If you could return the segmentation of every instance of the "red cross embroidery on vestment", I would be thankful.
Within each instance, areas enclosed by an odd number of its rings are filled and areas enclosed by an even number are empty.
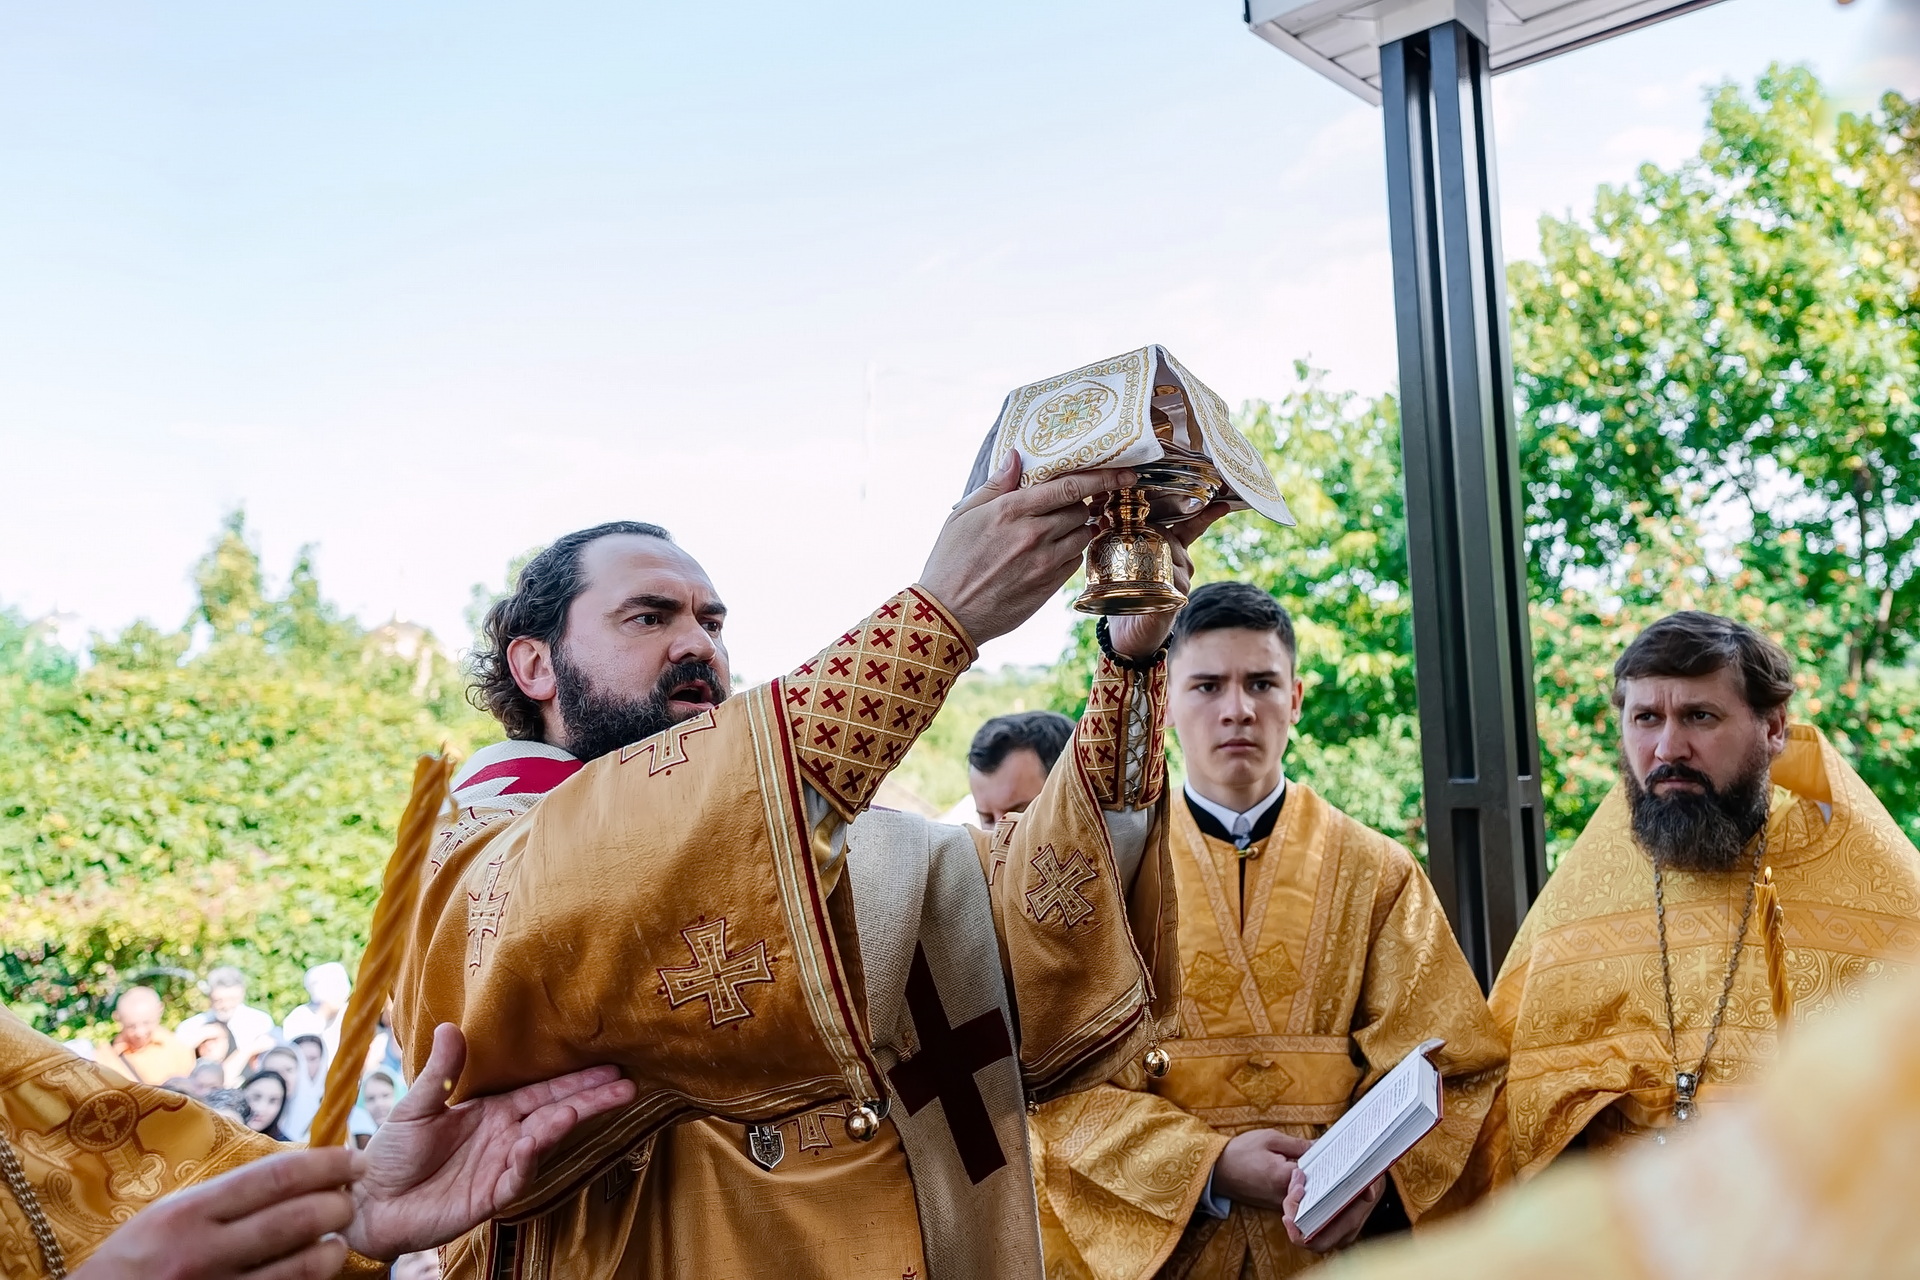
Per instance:
[[[970,1180],[976,1185],[1008,1163],[974,1073],[1014,1054],[1006,1022],[998,1008],[990,1009],[957,1027],[950,1025],[922,945],[917,942],[905,992],[919,1048],[912,1058],[895,1065],[887,1074],[896,1095],[910,1117],[937,1100],[941,1102],[945,1121]]]
[[[710,1025],[714,1027],[753,1015],[738,990],[741,986],[775,981],[764,939],[737,953],[729,953],[725,916],[710,922],[703,920],[680,931],[695,961],[686,967],[657,969],[663,983],[659,990],[673,1008],[703,997],[709,1004]]]

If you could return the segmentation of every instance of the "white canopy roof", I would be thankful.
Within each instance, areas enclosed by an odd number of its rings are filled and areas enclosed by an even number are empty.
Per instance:
[[[1245,18],[1253,33],[1377,106],[1381,102],[1379,46],[1450,20],[1460,21],[1488,44],[1495,72],[1523,65],[1713,4],[1719,0],[1245,0]]]

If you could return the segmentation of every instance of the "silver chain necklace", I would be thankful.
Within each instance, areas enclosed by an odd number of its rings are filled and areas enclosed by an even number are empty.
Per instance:
[[[1698,1064],[1693,1071],[1683,1071],[1680,1066],[1664,905],[1663,875],[1659,861],[1652,858],[1657,925],[1669,1035],[1675,1082],[1675,1121],[1682,1124],[1692,1119],[1696,1093],[1703,1080],[1728,1006],[1756,899],[1757,888],[1767,843],[1764,825],[1757,843],[1741,922],[1731,944],[1723,985]],[[1665,1134],[1656,1134],[1656,1141],[1664,1144]]]

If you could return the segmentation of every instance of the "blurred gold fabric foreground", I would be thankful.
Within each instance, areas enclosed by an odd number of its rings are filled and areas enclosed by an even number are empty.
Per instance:
[[[1236,1204],[1225,1220],[1195,1210],[1215,1162],[1230,1136],[1261,1127],[1313,1138],[1417,1045],[1432,1036],[1448,1041],[1435,1060],[1445,1075],[1445,1121],[1394,1168],[1392,1176],[1407,1214],[1415,1221],[1473,1198],[1481,1186],[1463,1174],[1499,1079],[1505,1054],[1485,1001],[1425,877],[1404,847],[1345,815],[1303,783],[1289,780],[1274,832],[1242,854],[1231,844],[1202,833],[1184,802],[1173,803],[1184,1038],[1168,1045],[1174,1063],[1165,1078],[1152,1082],[1136,1066],[1113,1084],[1044,1105],[1033,1119],[1043,1236],[1052,1280],[1114,1280],[1155,1275],[1265,1279],[1294,1274],[1321,1260],[1290,1242],[1280,1213]]]
[[[33,1200],[49,1225],[69,1271],[87,1260],[114,1230],[161,1196],[286,1148],[180,1095],[129,1081],[94,1065],[0,1009],[0,1129],[19,1161]],[[0,1184],[0,1275],[12,1280],[47,1274],[27,1211],[4,1184]],[[351,1255],[343,1275],[384,1276],[387,1266]]]
[[[1904,974],[1880,980],[1862,1001],[1807,1025],[1755,1092],[1708,1113],[1666,1146],[1642,1145],[1622,1157],[1573,1157],[1534,1182],[1499,1194],[1481,1211],[1446,1223],[1412,1241],[1356,1251],[1326,1270],[1326,1280],[1431,1280],[1439,1276],[1481,1280],[1800,1280],[1883,1280],[1920,1273],[1920,1216],[1914,1208],[1914,1153],[1920,1150],[1920,976]]]
[[[416,1071],[436,1021],[460,1022],[471,1046],[461,1092],[486,1092],[553,1074],[558,1063],[618,1063],[640,1089],[633,1107],[587,1126],[542,1166],[537,1186],[503,1219],[444,1251],[449,1277],[548,1277],[925,1277],[942,1211],[993,1177],[929,1201],[929,1169],[908,1163],[900,1070],[921,1064],[917,1054],[890,1068],[868,1019],[869,919],[856,920],[877,889],[848,870],[871,822],[857,821],[881,780],[930,721],[974,651],[933,601],[910,589],[787,677],[742,693],[663,734],[581,766],[554,748],[513,768],[558,771],[551,784],[496,777],[503,794],[483,797],[484,767],[456,782],[456,811],[433,854],[395,1000],[396,1030]],[[998,940],[995,980],[1013,994],[1013,1046],[985,1051],[1017,1059],[1019,1091],[1041,1099],[1106,1078],[1174,1028],[1179,983],[1159,734],[1164,718],[1164,664],[1142,674],[1103,662],[1070,752],[1024,817],[977,841],[966,858],[990,905],[976,925]],[[1010,1110],[1021,1149],[1002,1152],[1025,1207],[1034,1275],[1040,1266],[1022,1111],[1016,1095]],[[892,1097],[893,1113],[864,1144],[848,1136],[859,1104]],[[1115,867],[1121,820],[1134,824],[1137,877]],[[770,1170],[755,1161],[745,1124],[783,1152]],[[991,1064],[942,1095],[947,1117]],[[945,1056],[966,1052],[967,1021],[955,1015]],[[916,923],[900,920],[911,952]]]
[[[1584,1131],[1588,1146],[1604,1148],[1671,1123],[1675,1089],[1649,860],[1633,839],[1626,795],[1617,784],[1557,869],[1528,915],[1494,987],[1490,1003],[1512,1046],[1508,1075],[1485,1138],[1483,1154],[1505,1176],[1535,1176]],[[1851,1001],[1865,981],[1910,964],[1920,946],[1920,855],[1862,781],[1815,728],[1795,724],[1771,774],[1775,787],[1765,847],[1782,916],[1778,933],[1795,1019],[1811,1019]],[[1746,875],[1669,871],[1666,876],[1666,910],[1680,1060],[1690,1068],[1702,1051],[1747,891]],[[1756,910],[1719,1037],[1697,1098],[1702,1118],[1763,1076],[1780,1039],[1768,976],[1765,919]]]

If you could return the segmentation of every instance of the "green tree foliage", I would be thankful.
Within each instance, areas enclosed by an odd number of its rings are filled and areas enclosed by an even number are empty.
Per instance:
[[[1413,684],[1411,624],[1397,401],[1326,390],[1322,374],[1298,363],[1299,388],[1276,404],[1255,403],[1238,415],[1238,425],[1265,457],[1298,523],[1287,529],[1245,512],[1218,523],[1195,547],[1196,582],[1235,578],[1260,584],[1280,598],[1294,618],[1306,701],[1288,753],[1288,772],[1316,787],[1363,821],[1424,849],[1420,770]]]
[[[0,887],[1,966],[10,1005],[47,1030],[80,1030],[104,1020],[118,987],[157,975],[178,1013],[195,999],[188,980],[218,963],[237,963],[253,980],[253,999],[279,1012],[305,998],[299,980],[304,967],[325,960],[356,962],[417,753],[491,736],[462,699],[458,673],[423,633],[400,626],[366,630],[326,605],[304,552],[280,595],[268,593],[242,521],[236,514],[194,571],[199,603],[187,627],[168,632],[140,622],[113,638],[96,637],[84,672],[41,646],[15,616],[0,616],[0,769],[10,782],[0,801],[0,849],[8,871]]]
[[[1749,94],[1727,85],[1713,93],[1699,156],[1668,172],[1646,165],[1632,184],[1600,189],[1591,219],[1542,220],[1542,261],[1509,271],[1534,593],[1550,832],[1561,843],[1578,830],[1613,778],[1587,728],[1603,720],[1606,671],[1620,646],[1649,620],[1689,600],[1755,621],[1796,653],[1805,691],[1795,710],[1830,732],[1908,830],[1920,835],[1920,796],[1916,796],[1912,654],[1920,617],[1920,416],[1913,399],[1920,362],[1920,247],[1915,221],[1920,105],[1889,94],[1871,114],[1836,114],[1811,72],[1774,67]]]

